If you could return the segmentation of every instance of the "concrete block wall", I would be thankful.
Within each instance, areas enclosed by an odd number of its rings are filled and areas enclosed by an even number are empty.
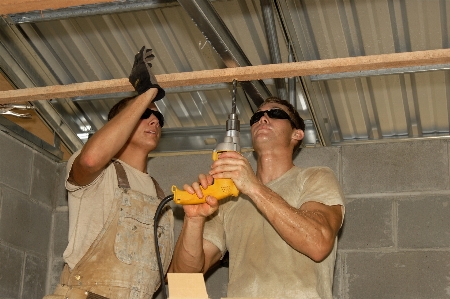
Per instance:
[[[50,259],[49,255],[52,243],[54,206],[57,197],[62,195],[59,176],[64,164],[52,160],[7,134],[0,132],[0,280],[0,298],[9,299],[40,299],[47,291],[47,276]]]
[[[334,170],[342,185],[346,198],[346,214],[345,221],[340,233],[333,291],[334,299],[361,299],[404,298],[427,299],[450,298],[450,205],[449,144],[448,140],[423,140],[372,144],[350,145],[335,147],[303,149],[295,158],[294,163],[299,167],[320,166],[327,166]],[[149,163],[149,170],[160,183],[166,194],[170,194],[171,186],[174,184],[181,188],[183,184],[195,181],[199,172],[208,172],[211,162],[210,154],[152,158]],[[228,270],[222,267],[207,275],[206,284],[211,299],[225,298]],[[176,217],[176,237],[181,229],[183,213],[179,206],[174,206]],[[254,168],[255,162],[252,153],[244,153]]]
[[[424,140],[373,144],[349,145],[338,147],[304,149],[294,160],[295,164],[301,167],[324,165],[334,170],[340,180],[346,196],[346,218],[340,234],[333,292],[335,299],[424,298],[450,298],[450,205],[449,144],[447,140]],[[67,244],[68,218],[67,201],[63,184],[65,164],[50,159],[0,131],[0,298],[39,298],[51,292],[58,281],[63,263],[62,254]],[[148,164],[150,172],[160,183],[166,194],[171,194],[171,185],[181,188],[183,184],[196,180],[198,173],[207,172],[211,163],[211,153],[203,154],[151,158]],[[213,299],[225,297],[228,271],[226,267],[220,267],[205,276],[209,295]],[[177,237],[182,225],[183,212],[181,207],[172,205],[177,216],[175,233]],[[255,160],[251,151],[245,154],[255,168]]]
[[[342,147],[342,162],[341,179],[347,199],[347,213],[339,244],[339,261],[336,274],[334,295],[339,298],[450,298],[450,292],[450,206],[449,177],[449,143],[445,140],[422,141],[350,146]]]

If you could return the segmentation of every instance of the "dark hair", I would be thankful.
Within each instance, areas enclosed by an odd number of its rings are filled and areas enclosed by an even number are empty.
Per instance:
[[[131,96],[133,97],[128,97],[121,100],[113,106],[110,110],[108,114],[108,121],[110,120],[125,108],[131,100],[133,100],[137,97],[135,96]]]
[[[285,100],[281,99],[277,97],[268,97],[260,106],[260,107],[268,103],[275,103],[280,104],[286,107],[291,118],[295,125],[296,129],[301,129],[304,133],[305,131],[305,125],[304,121],[300,116],[298,112],[291,103]],[[300,140],[295,146],[293,150],[293,153],[297,152],[301,145],[303,140]]]

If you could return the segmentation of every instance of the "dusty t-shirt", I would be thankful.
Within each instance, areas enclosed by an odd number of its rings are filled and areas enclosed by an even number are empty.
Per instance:
[[[221,203],[218,211],[205,223],[204,238],[217,246],[224,253],[228,249],[230,257],[229,272],[228,297],[288,298],[331,299],[334,266],[336,255],[337,242],[335,242],[334,249],[324,261],[317,263],[288,245],[278,234],[271,225],[260,213],[249,198],[245,194],[235,198],[224,199]],[[340,186],[332,170],[326,167],[302,168],[294,167],[280,177],[266,185],[285,199],[287,203],[296,208],[309,201],[314,201],[329,205],[341,205],[344,213],[344,196]]]
[[[69,243],[63,255],[65,261],[71,269],[76,265],[87,251],[98,235],[107,219],[113,203],[115,189],[118,185],[116,170],[112,163],[90,184],[85,186],[77,186],[72,184],[67,181],[68,176],[74,160],[79,155],[80,151],[78,151],[72,155],[68,161],[66,171],[66,188],[68,192],[69,220]],[[147,174],[142,172],[119,160],[124,167],[131,189],[150,196],[157,196],[156,189],[151,177]]]

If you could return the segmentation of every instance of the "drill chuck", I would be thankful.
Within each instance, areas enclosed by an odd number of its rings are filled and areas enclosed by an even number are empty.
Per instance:
[[[217,145],[214,151],[216,154],[213,153],[213,160],[216,160],[217,153],[228,151],[235,151],[240,152],[241,148],[240,147],[240,122],[236,113],[233,111],[229,116],[226,122],[226,135],[223,142]]]
[[[236,113],[231,113],[229,116],[228,120],[226,122],[226,131],[240,131],[240,122]]]

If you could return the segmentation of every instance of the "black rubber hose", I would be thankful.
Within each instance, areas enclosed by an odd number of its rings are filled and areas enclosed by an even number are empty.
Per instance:
[[[161,288],[163,292],[164,298],[166,299],[168,298],[165,285],[165,278],[164,271],[161,259],[157,229],[158,229],[158,225],[160,214],[166,204],[173,200],[174,195],[169,195],[162,200],[156,210],[154,218],[154,235],[155,249],[158,265],[161,282]]]

